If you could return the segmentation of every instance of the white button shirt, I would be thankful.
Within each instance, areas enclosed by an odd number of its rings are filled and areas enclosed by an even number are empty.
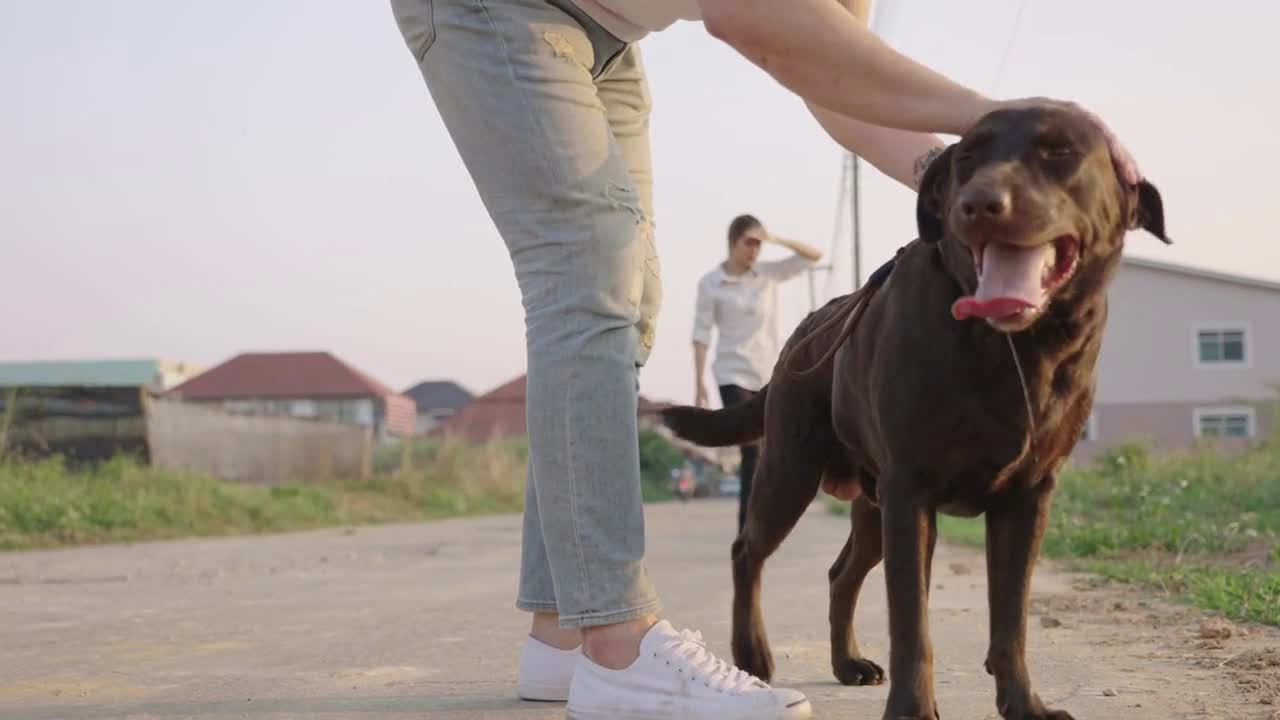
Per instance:
[[[710,347],[713,328],[719,332],[712,366],[712,373],[717,385],[737,385],[751,391],[757,391],[769,381],[778,355],[776,308],[776,289],[778,284],[799,274],[815,263],[798,254],[780,261],[757,262],[753,270],[740,276],[729,275],[722,264],[703,276],[698,285],[693,334],[693,341]]]

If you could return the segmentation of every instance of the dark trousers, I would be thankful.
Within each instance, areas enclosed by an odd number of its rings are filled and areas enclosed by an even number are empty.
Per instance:
[[[740,447],[741,461],[739,475],[741,488],[740,492],[738,514],[738,531],[744,526],[750,493],[757,463],[759,448],[755,443]],[[736,385],[720,385],[719,390],[724,407],[730,407],[744,402],[751,398],[755,393]]]

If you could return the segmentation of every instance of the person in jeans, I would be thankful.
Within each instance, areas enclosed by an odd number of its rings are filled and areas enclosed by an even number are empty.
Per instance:
[[[647,571],[637,438],[638,371],[654,348],[654,322],[662,297],[656,245],[648,124],[651,102],[637,40],[683,19],[696,21],[803,99],[828,134],[887,174],[913,187],[943,142],[931,133],[961,134],[996,108],[1058,102],[1044,99],[997,101],[963,87],[899,54],[869,32],[865,0],[410,0],[390,0],[394,20],[513,263],[526,318],[530,463],[517,608],[534,616],[517,671],[517,692],[528,699],[565,701],[569,718],[580,720],[684,717],[738,720],[810,718],[810,704],[801,692],[771,687],[712,653],[699,634],[659,619],[659,599]],[[1138,182],[1132,162],[1113,140],[1113,152],[1124,178]]]
[[[693,332],[695,379],[695,403],[702,408],[710,404],[705,382],[706,358],[713,328],[717,331],[716,352],[712,369],[724,407],[729,407],[746,401],[768,382],[778,355],[776,286],[810,268],[821,258],[821,252],[809,245],[769,234],[755,216],[745,214],[732,219],[728,232],[728,258],[702,277],[698,285]],[[758,454],[758,445],[753,443],[740,447],[738,530],[743,526]],[[793,256],[779,261],[757,262],[765,242],[778,244],[791,250]]]

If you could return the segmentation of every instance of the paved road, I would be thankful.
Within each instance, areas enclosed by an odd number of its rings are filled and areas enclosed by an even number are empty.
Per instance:
[[[3,720],[241,718],[250,720],[333,719],[540,720],[563,717],[563,708],[513,701],[514,661],[526,620],[511,609],[519,538],[519,518],[503,517],[402,526],[0,555],[0,716]],[[1196,638],[1198,616],[1151,602],[1129,591],[1081,587],[1080,580],[1045,568],[1036,576],[1036,608],[1030,638],[1031,664],[1042,696],[1086,719],[1270,718],[1267,693],[1280,689],[1261,671],[1232,670],[1242,651],[1280,647],[1277,635],[1256,629],[1246,638],[1207,643]],[[846,523],[815,508],[765,571],[765,611],[778,662],[778,681],[809,692],[819,718],[879,719],[885,688],[841,688],[828,672],[825,571],[844,539]],[[728,544],[735,513],[728,501],[652,506],[648,518],[653,568],[673,620],[702,629],[715,649],[727,651],[729,592]],[[968,549],[939,548],[931,620],[936,643],[938,693],[944,718],[994,719],[993,685],[981,668],[987,625],[982,557]],[[887,656],[883,576],[870,578],[858,618],[865,651],[882,662]]]

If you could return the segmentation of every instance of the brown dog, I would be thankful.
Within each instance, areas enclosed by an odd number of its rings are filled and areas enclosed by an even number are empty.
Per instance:
[[[918,236],[874,282],[883,284],[865,300],[865,311],[850,329],[851,298],[838,298],[805,319],[785,346],[768,388],[747,404],[717,412],[682,406],[664,411],[664,420],[678,435],[702,445],[727,446],[764,438],[765,445],[749,504],[747,524],[733,545],[733,652],[739,666],[767,679],[774,669],[759,605],[761,568],[816,496],[820,484],[853,499],[851,535],[829,572],[833,673],[844,684],[882,683],[884,670],[860,655],[852,628],[854,605],[866,574],[883,558],[889,603],[890,687],[885,719],[937,719],[927,609],[937,512],[969,517],[986,514],[990,631],[986,668],[995,678],[998,711],[1007,720],[1070,720],[1069,713],[1046,709],[1032,688],[1024,657],[1030,579],[1046,522],[1056,473],[1076,443],[1093,405],[1095,367],[1107,311],[1106,290],[1120,259],[1126,230],[1142,227],[1166,242],[1161,195],[1149,184],[1125,188],[1118,179],[1102,134],[1085,118],[1057,108],[993,112],[931,165],[922,183],[917,209]]]

